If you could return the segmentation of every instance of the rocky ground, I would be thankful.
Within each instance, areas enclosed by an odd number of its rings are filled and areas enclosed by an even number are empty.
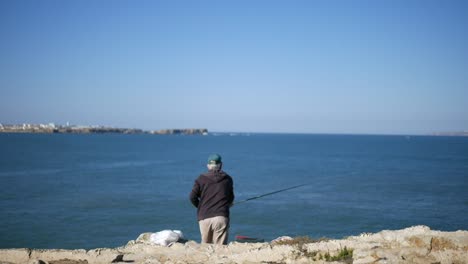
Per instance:
[[[425,226],[416,226],[400,230],[390,231],[386,230],[373,234],[367,233],[338,240],[327,240],[315,242],[304,240],[285,241],[277,243],[254,243],[250,244],[233,242],[226,246],[202,245],[192,241],[184,243],[174,243],[168,247],[152,245],[149,241],[149,233],[142,234],[135,240],[130,241],[127,245],[117,248],[107,248],[88,250],[65,250],[55,249],[51,250],[31,249],[0,249],[0,263],[5,264],[15,263],[40,264],[73,264],[96,263],[142,263],[146,264],[161,263],[237,263],[241,264],[268,263],[272,264],[279,263],[425,263],[456,264],[468,263],[468,231],[444,232],[431,230]]]

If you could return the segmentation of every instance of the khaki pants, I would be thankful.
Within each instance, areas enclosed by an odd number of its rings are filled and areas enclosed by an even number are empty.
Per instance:
[[[226,245],[228,240],[229,218],[222,216],[218,216],[209,218],[199,221],[200,232],[202,239],[202,243],[207,243],[222,244]]]

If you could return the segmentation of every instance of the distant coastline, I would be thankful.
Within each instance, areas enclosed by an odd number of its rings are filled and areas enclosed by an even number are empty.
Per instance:
[[[118,128],[102,126],[87,126],[65,125],[56,125],[51,123],[49,124],[22,124],[8,125],[0,124],[0,133],[27,133],[56,134],[103,134],[107,133],[124,134],[143,134],[166,135],[208,135],[208,129],[204,128],[171,129],[153,130],[148,131],[134,128]]]
[[[171,129],[150,130],[146,130],[134,128],[119,128],[99,125],[93,126],[71,125],[55,125],[54,123],[44,124],[4,124],[0,123],[0,133],[27,133],[50,134],[121,134],[142,134],[165,135],[208,135],[208,129],[204,128],[193,128]],[[468,137],[468,131],[447,131],[443,132],[436,132],[424,134],[416,134],[412,135],[402,134],[364,134],[345,133],[341,134],[337,133],[286,133],[264,132],[211,132],[211,134],[216,135],[226,134],[231,136],[236,135],[267,134],[305,134],[328,135],[380,135],[384,136],[388,135],[399,136],[404,136],[408,137],[413,136],[443,136],[464,137]]]
[[[468,136],[468,131],[454,131],[452,132],[443,132],[433,133],[433,135],[438,136]]]

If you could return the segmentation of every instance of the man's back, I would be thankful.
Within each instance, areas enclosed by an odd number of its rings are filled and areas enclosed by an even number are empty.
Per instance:
[[[228,174],[221,170],[212,170],[199,176],[196,180],[191,193],[190,194],[190,199],[193,205],[198,208],[197,213],[198,219],[199,221],[211,217],[220,216],[229,217],[229,209],[234,200],[233,185],[233,180]]]
[[[192,203],[197,209],[197,215],[202,239],[202,243],[206,243],[227,244],[230,224],[229,215],[229,209],[234,200],[233,181],[231,177],[222,170],[222,157],[217,154],[213,154],[208,157],[208,162],[207,167],[209,171],[201,175],[196,179],[190,195],[190,199]]]

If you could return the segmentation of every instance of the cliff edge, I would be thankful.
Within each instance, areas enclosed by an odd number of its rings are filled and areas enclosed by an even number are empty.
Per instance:
[[[191,241],[184,243],[176,243],[168,247],[152,245],[149,241],[149,233],[144,233],[124,246],[117,248],[107,248],[88,250],[68,250],[52,249],[48,250],[34,249],[0,249],[0,263],[5,264],[17,263],[40,264],[74,264],[97,263],[140,263],[144,264],[175,263],[224,263],[228,264],[281,263],[426,263],[437,263],[441,264],[450,263],[468,263],[468,231],[445,232],[432,230],[426,226],[415,226],[400,230],[386,230],[373,234],[367,233],[338,240],[329,240],[312,243],[277,242],[273,243],[241,243],[233,242],[226,246],[204,245]]]

